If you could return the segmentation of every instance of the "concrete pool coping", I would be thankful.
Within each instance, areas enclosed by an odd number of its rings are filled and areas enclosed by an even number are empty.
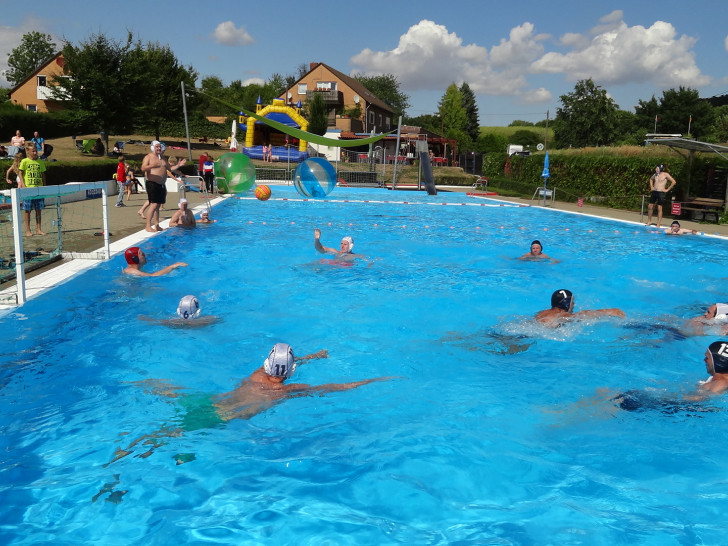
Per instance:
[[[542,201],[494,195],[485,195],[469,187],[451,186],[438,186],[438,191],[445,192],[470,193],[474,199],[481,197],[516,205],[541,208],[564,213],[576,214],[619,221],[631,224],[644,226],[646,219],[642,219],[639,212],[586,205],[580,207],[575,203],[553,202],[544,207]],[[140,192],[125,207],[115,208],[116,196],[108,197],[110,231],[114,235],[110,245],[112,257],[122,253],[127,247],[138,245],[142,242],[158,234],[144,231],[144,221],[136,212],[146,198],[146,194]],[[69,280],[79,274],[106,261],[104,260],[80,259],[62,260],[44,267],[40,272],[29,274],[26,280],[26,298],[29,300]],[[694,229],[705,236],[721,238],[728,238],[728,225],[708,224],[685,220],[680,220],[681,226],[687,229]],[[196,215],[206,208],[208,199],[203,198],[199,193],[188,192],[186,197],[192,210]],[[168,208],[160,213],[161,226],[167,229],[171,216],[176,208]],[[15,283],[0,291],[0,301],[14,296],[17,291]],[[17,308],[17,305],[0,303],[0,312],[4,313]],[[226,197],[214,197],[209,199],[210,205],[214,206],[224,201]],[[663,218],[662,227],[667,227],[672,221],[672,217],[667,215]],[[177,194],[171,193],[168,206],[172,207],[177,199]],[[406,194],[408,190],[402,190],[402,196]]]

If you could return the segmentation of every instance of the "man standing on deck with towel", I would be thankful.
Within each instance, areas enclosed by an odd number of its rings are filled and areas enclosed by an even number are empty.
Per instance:
[[[660,229],[663,211],[663,206],[665,199],[665,195],[676,185],[676,181],[666,172],[664,165],[659,165],[655,168],[655,172],[650,178],[650,195],[648,207],[648,217],[647,226],[651,225],[654,204],[657,203],[658,213],[656,227]],[[667,182],[671,183],[667,187]]]

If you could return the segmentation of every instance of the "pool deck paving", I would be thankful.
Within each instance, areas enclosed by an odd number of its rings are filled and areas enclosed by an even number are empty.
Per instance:
[[[111,257],[117,255],[129,247],[138,245],[159,234],[145,231],[145,220],[138,215],[138,210],[146,199],[146,193],[133,194],[130,201],[125,201],[125,207],[115,207],[117,195],[108,197],[110,243]],[[575,203],[553,202],[547,201],[545,208],[542,200],[534,200],[486,194],[469,187],[437,186],[441,195],[447,192],[469,193],[475,199],[486,197],[494,200],[516,205],[542,208],[563,213],[585,215],[621,221],[637,226],[645,227],[646,217],[635,211],[608,208],[591,205],[579,206]],[[68,280],[83,271],[99,264],[103,260],[75,259],[73,260],[60,260],[26,276],[26,299],[30,299]],[[684,220],[680,220],[681,227],[697,231],[702,236],[728,239],[728,225]],[[188,201],[188,206],[199,218],[199,213],[206,209],[208,200],[212,206],[224,201],[224,197],[205,198],[201,193],[187,192],[185,196]],[[14,298],[17,291],[14,281],[0,291],[0,310],[11,310],[16,308]],[[166,208],[160,212],[161,228],[167,228],[171,217],[177,207],[180,194],[169,193]],[[80,251],[89,252],[100,250],[103,245],[102,237],[87,238],[89,247]],[[79,202],[76,206],[98,206],[98,202],[94,200]],[[666,215],[662,222],[662,228],[668,227],[672,221],[672,216]]]

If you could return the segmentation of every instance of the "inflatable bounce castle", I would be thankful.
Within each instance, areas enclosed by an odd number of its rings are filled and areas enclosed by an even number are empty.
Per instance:
[[[299,162],[308,158],[307,141],[293,138],[251,117],[247,117],[240,115],[238,124],[240,130],[245,131],[245,143],[242,151],[249,157],[255,159],[263,159],[263,146],[271,147],[271,157],[273,161],[290,161]],[[273,104],[263,107],[259,96],[256,106],[256,114],[291,127],[307,131],[308,123],[301,115],[301,105],[300,100],[295,107],[286,105],[283,100],[279,98],[273,99]]]

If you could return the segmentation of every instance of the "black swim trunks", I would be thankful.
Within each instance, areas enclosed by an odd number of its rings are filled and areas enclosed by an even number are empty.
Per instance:
[[[167,190],[165,185],[154,182],[148,180],[146,183],[146,188],[149,202],[156,204],[165,204],[166,202]]]
[[[664,204],[665,198],[665,193],[667,192],[661,191],[652,191],[650,195],[649,201],[650,205],[656,203],[661,206]]]

